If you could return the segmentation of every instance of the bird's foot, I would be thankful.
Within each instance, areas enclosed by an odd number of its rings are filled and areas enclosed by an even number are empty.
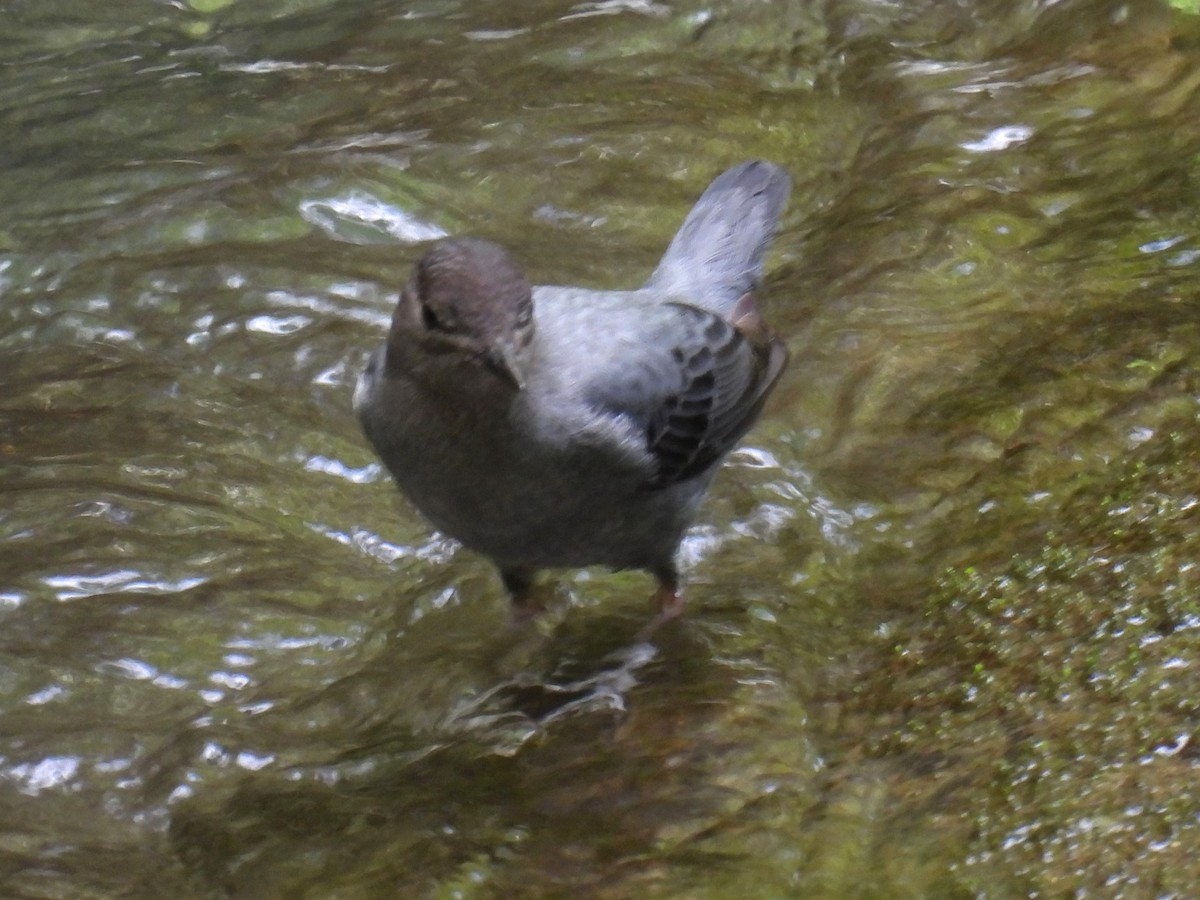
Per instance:
[[[648,642],[658,628],[667,623],[682,617],[686,607],[686,598],[682,590],[677,583],[671,583],[663,582],[659,587],[651,599],[658,611],[638,633],[638,643]]]
[[[546,605],[532,590],[512,597],[510,607],[513,625],[522,625],[532,621],[546,611]]]
[[[522,625],[535,619],[547,608],[540,597],[540,592],[535,583],[533,570],[519,568],[502,568],[500,573],[502,580],[511,602],[510,609],[514,625]]]
[[[652,599],[658,610],[658,618],[667,621],[682,616],[686,608],[686,598],[681,588],[676,583],[664,583],[659,586]]]

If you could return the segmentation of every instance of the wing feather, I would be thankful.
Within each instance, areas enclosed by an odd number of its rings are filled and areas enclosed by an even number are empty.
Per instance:
[[[663,392],[647,426],[647,446],[656,463],[656,474],[645,486],[650,489],[661,488],[701,475],[728,453],[751,426],[788,359],[783,343],[768,335],[758,342],[719,316],[686,304],[670,303],[688,327],[678,328],[679,339],[670,350],[679,375],[676,390]]]

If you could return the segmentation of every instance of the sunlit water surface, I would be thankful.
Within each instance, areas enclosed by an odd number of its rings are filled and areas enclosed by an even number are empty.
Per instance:
[[[1198,531],[1200,26],[1154,3],[586,2],[58,2],[6,8],[0,60],[0,492],[0,893],[7,897],[725,897],[1190,896],[1200,881]],[[566,572],[552,580],[552,609],[535,629],[511,629],[499,582],[485,562],[430,531],[387,483],[352,419],[351,385],[424,241],[467,231],[505,242],[537,282],[631,287],[646,276],[694,197],[725,166],[754,156],[786,164],[797,182],[763,297],[794,361],[746,448],[732,456],[685,547],[693,609],[686,621],[639,643],[651,586],[639,573]]]

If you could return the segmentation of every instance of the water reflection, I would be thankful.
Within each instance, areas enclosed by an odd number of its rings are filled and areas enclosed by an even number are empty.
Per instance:
[[[336,239],[366,243],[370,228],[380,233],[374,243],[382,243],[387,239],[409,243],[428,241],[447,236],[447,232],[436,226],[418,220],[403,209],[384,203],[380,199],[356,192],[344,196],[320,200],[308,200],[301,203],[299,209],[302,216]],[[356,225],[369,229],[366,233],[355,233],[350,226]]]
[[[23,763],[9,767],[4,776],[19,782],[22,793],[34,796],[45,790],[69,788],[80,767],[80,759],[72,757],[59,756],[46,758],[34,763]]]
[[[341,885],[331,848],[351,846],[359,872],[385,867],[396,890],[419,891],[432,880],[451,885],[465,867],[483,866],[489,885],[518,895],[559,890],[626,890],[630,884],[659,878],[658,854],[700,863],[710,830],[728,824],[753,830],[763,802],[778,795],[794,797],[799,771],[811,764],[799,746],[769,741],[751,750],[732,737],[723,741],[708,733],[739,715],[721,701],[738,666],[707,664],[684,642],[657,650],[636,644],[600,659],[564,661],[561,653],[581,650],[577,634],[538,655],[560,671],[539,679],[530,669],[470,701],[449,707],[434,743],[405,740],[395,722],[338,764],[291,770],[287,775],[245,781],[220,807],[184,807],[174,821],[172,835],[179,852],[236,886],[249,885],[277,893],[284,889],[282,854],[293,854],[298,837],[307,849],[301,866],[306,876]],[[741,688],[772,707],[782,699],[772,678],[743,677]],[[303,838],[294,826],[297,814],[304,818]],[[487,852],[462,854],[470,846],[490,848]],[[627,858],[614,872],[611,860]]]
[[[204,583],[207,579],[199,576],[170,581],[147,578],[137,571],[125,570],[84,575],[70,574],[47,576],[41,580],[54,591],[54,597],[59,600],[71,600],[112,593],[171,593],[185,590]]]
[[[1194,21],[1149,3],[886,4],[388,3],[27,6],[9,16],[0,112],[9,142],[0,200],[0,802],[4,896],[880,896],[981,896],[1060,892],[1188,895],[1197,882],[1192,687],[1197,659],[1196,417],[1195,218],[1188,187],[1199,149]],[[501,240],[542,283],[635,284],[698,189],[729,163],[754,155],[788,164],[798,188],[763,294],[795,360],[764,421],[728,466],[685,549],[695,610],[687,623],[639,641],[649,587],[637,574],[568,573],[549,582],[550,613],[531,631],[514,631],[489,567],[427,529],[384,482],[348,410],[351,385],[423,240],[464,231]]]

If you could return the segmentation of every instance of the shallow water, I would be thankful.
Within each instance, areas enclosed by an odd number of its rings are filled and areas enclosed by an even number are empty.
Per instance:
[[[1196,20],[1151,3],[744,3],[227,2],[88,4],[64,0],[7,10],[0,59],[0,293],[0,819],[0,894],[15,897],[726,897],[1187,896],[1196,885],[1198,604],[1198,224],[1200,33]],[[569,572],[552,579],[553,608],[535,630],[512,629],[498,580],[485,562],[429,531],[386,481],[350,413],[351,385],[424,241],[452,232],[502,240],[538,282],[633,286],[647,275],[689,205],[717,171],[750,156],[784,163],[797,181],[763,297],[794,358],[760,425],[725,468],[685,548],[693,607],[687,621],[639,644],[651,586],[639,573]]]

